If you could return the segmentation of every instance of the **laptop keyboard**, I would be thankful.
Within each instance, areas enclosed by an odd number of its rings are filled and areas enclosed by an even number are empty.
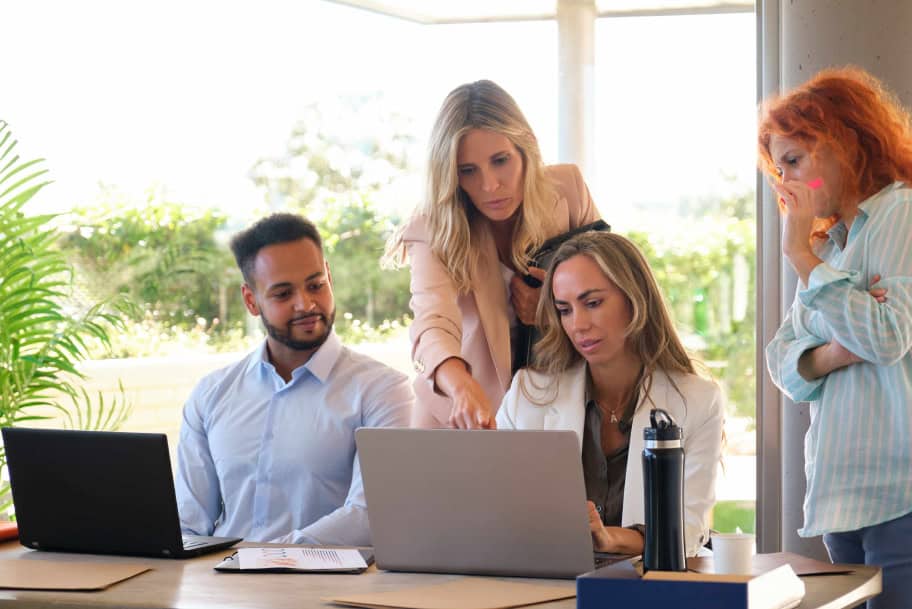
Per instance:
[[[206,540],[195,536],[190,536],[184,535],[182,538],[183,549],[187,550],[202,546],[206,544]]]

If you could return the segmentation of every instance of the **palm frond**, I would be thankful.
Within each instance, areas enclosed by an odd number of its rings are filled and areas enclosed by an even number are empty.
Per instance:
[[[49,183],[42,159],[22,160],[16,152],[17,143],[5,121],[0,120],[0,421],[8,425],[45,419],[57,412],[67,426],[95,429],[110,429],[121,425],[131,411],[122,386],[117,397],[107,400],[100,394],[94,398],[78,384],[84,377],[79,367],[88,352],[88,340],[110,344],[110,329],[122,326],[124,304],[116,301],[96,303],[86,311],[73,311],[65,305],[72,289],[73,269],[65,255],[56,248],[60,235],[50,224],[56,215],[27,215],[25,206]],[[0,483],[0,512],[3,508],[5,486]],[[0,450],[0,465],[6,462]]]
[[[125,398],[125,391],[121,382],[119,385],[119,395],[106,404],[103,394],[99,391],[95,403],[84,388],[80,388],[79,394],[71,396],[72,407],[67,410],[66,426],[72,428],[94,430],[117,429],[123,424],[132,412],[132,406]]]

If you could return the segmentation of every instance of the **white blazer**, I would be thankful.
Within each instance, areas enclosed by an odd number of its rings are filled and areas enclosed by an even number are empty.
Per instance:
[[[649,413],[653,406],[665,409],[683,429],[684,469],[684,505],[685,549],[687,556],[694,556],[708,539],[710,513],[715,501],[715,481],[721,453],[724,406],[721,391],[715,383],[695,375],[672,374],[677,391],[666,373],[657,370],[653,377],[649,399],[641,395],[633,418],[629,444],[622,512],[622,526],[645,523],[642,463],[643,429],[649,426]],[[582,361],[555,377],[523,369],[516,374],[497,414],[497,429],[574,430],[578,436],[581,451],[585,416],[586,364]]]

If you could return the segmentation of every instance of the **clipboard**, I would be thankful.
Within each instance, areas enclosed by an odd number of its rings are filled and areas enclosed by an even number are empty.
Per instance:
[[[304,569],[281,567],[241,569],[239,560],[236,553],[226,557],[214,567],[214,570],[225,573],[293,573],[328,574],[332,573],[341,574],[359,574],[367,570],[374,562],[374,554],[372,549],[357,549],[368,566],[363,568],[347,569]]]

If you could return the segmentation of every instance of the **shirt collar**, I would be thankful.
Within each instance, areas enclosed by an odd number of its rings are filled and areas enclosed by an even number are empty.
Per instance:
[[[594,393],[594,389],[592,377],[589,368],[588,363],[584,363],[585,373],[585,390],[584,397],[586,405],[595,404]]]
[[[903,182],[895,182],[888,185],[870,197],[859,203],[856,216],[852,223],[852,227],[856,232],[873,216],[880,212],[879,200],[885,195],[896,189],[904,186]],[[827,230],[827,234],[831,240],[842,248],[841,244],[847,243],[848,231],[843,220],[841,220]]]
[[[332,369],[342,352],[342,342],[332,329],[326,340],[311,356],[307,362],[292,371],[292,380],[296,379],[306,370],[322,383],[325,383]],[[248,370],[258,368],[274,372],[274,366],[269,360],[266,338],[264,339],[252,354]]]
[[[274,369],[268,359],[268,353],[266,340],[264,339],[251,354],[248,361],[246,372],[252,372],[258,369]]]
[[[306,369],[316,378],[322,383],[325,383],[329,375],[342,352],[342,342],[332,329],[326,340],[310,358],[304,365],[296,369],[292,373],[292,377],[296,379],[302,369]]]
[[[830,241],[840,250],[844,248],[847,241],[848,231],[844,222],[841,218],[840,220],[826,231]],[[863,222],[866,221],[867,215],[859,206],[858,214],[852,224],[860,220]]]
[[[879,211],[881,206],[877,205],[879,199],[897,189],[904,187],[904,183],[900,181],[897,181],[885,187],[878,192],[859,204],[859,213],[864,212],[866,218],[876,215]]]

